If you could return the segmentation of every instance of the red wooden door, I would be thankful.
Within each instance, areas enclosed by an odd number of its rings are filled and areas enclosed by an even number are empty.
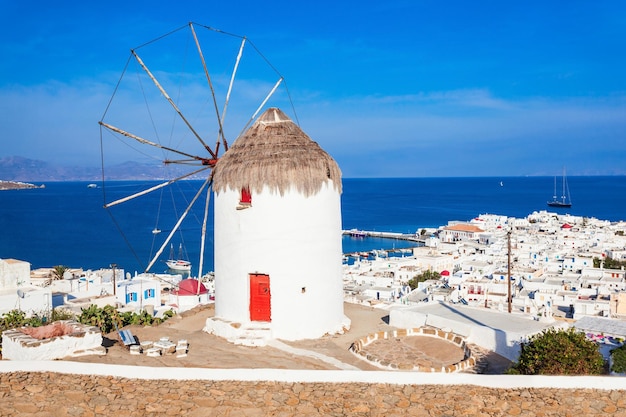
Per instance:
[[[271,321],[271,300],[269,275],[261,274],[250,274],[250,321]]]

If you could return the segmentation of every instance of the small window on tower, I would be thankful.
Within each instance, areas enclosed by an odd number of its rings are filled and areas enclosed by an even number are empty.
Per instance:
[[[241,194],[239,204],[237,207],[238,210],[244,209],[250,207],[251,207],[251,199],[252,201],[251,193],[248,187],[245,187],[241,189]]]

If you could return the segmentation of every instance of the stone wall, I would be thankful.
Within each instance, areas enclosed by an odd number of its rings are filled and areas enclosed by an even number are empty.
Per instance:
[[[231,380],[137,379],[115,376],[82,375],[48,372],[0,372],[0,416],[122,416],[165,416],[184,415],[188,417],[231,416],[360,416],[558,416],[586,416],[601,415],[626,416],[626,398],[624,389],[545,388],[498,388],[465,384],[458,385],[349,382],[286,382]],[[361,371],[366,374],[378,373]],[[185,375],[172,375],[179,378]]]
[[[319,415],[336,416],[500,416],[519,415],[535,417],[608,415],[626,417],[626,378],[610,377],[520,376],[453,373],[428,373],[393,371],[321,371],[282,369],[218,369],[112,365],[66,361],[4,361],[0,362],[0,416],[108,416],[113,415],[144,416],[184,415],[189,416],[315,416]]]

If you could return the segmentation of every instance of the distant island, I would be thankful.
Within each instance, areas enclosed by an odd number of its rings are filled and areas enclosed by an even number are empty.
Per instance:
[[[41,188],[45,188],[45,184],[39,185],[35,185],[35,184],[13,181],[6,181],[0,180],[0,190],[5,190],[26,189]]]
[[[0,178],[6,181],[29,183],[38,182],[77,181],[87,181],[92,182],[101,181],[103,173],[101,166],[73,166],[53,163],[16,156],[0,157]],[[150,164],[128,161],[108,166],[106,172],[107,181],[128,180],[160,180],[180,176],[187,173],[186,169],[178,170],[174,167],[165,168],[165,164],[160,162]],[[188,179],[204,179],[204,177],[191,177]]]

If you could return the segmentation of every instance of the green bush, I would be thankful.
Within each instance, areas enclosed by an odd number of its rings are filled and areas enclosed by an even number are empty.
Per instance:
[[[437,280],[441,278],[440,273],[428,270],[423,272],[423,273],[416,275],[407,282],[410,287],[412,291],[417,288],[419,283],[429,280]]]
[[[133,312],[125,312],[121,313],[115,308],[109,305],[105,306],[104,308],[100,308],[95,305],[92,305],[85,309],[81,309],[81,314],[77,319],[81,323],[99,327],[103,334],[107,334],[115,330],[115,325],[119,328],[129,325],[145,325],[143,326],[157,325],[166,320],[174,315],[174,311],[170,310],[164,312],[163,319],[154,317],[145,310],[138,314]]]
[[[72,320],[76,319],[76,315],[71,311],[63,308],[56,308],[52,310],[50,321],[53,322],[61,320]]]
[[[612,363],[610,371],[618,373],[626,373],[626,344],[619,347],[611,350],[610,354],[611,354]]]
[[[549,375],[597,375],[606,373],[605,362],[596,343],[587,339],[585,334],[571,328],[566,330],[549,329],[531,337],[528,342],[522,344],[519,359],[507,373],[511,374],[538,375],[542,374]]]

